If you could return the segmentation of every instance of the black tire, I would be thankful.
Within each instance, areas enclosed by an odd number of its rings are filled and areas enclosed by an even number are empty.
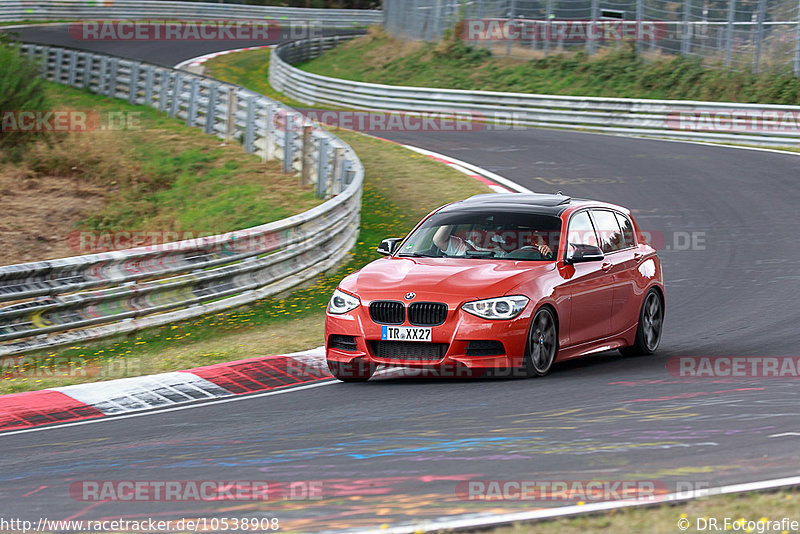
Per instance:
[[[651,289],[644,298],[640,312],[635,339],[634,345],[618,349],[624,356],[647,355],[653,354],[658,348],[661,338],[663,330],[664,310],[663,300],[659,292],[655,289]]]
[[[332,375],[339,380],[345,382],[364,382],[369,380],[376,370],[376,365],[361,359],[357,359],[350,362],[343,362],[328,360],[327,364]]]
[[[554,361],[558,351],[558,334],[555,318],[550,308],[544,307],[535,314],[530,325],[524,360],[524,370],[527,377],[537,377],[547,375]]]

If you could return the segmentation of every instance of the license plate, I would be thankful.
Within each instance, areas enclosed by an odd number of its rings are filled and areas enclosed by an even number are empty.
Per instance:
[[[382,340],[401,341],[431,342],[432,329],[428,327],[422,327],[382,326]]]

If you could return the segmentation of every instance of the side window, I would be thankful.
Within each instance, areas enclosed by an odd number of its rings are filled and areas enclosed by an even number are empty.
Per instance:
[[[600,247],[604,253],[610,253],[625,248],[622,232],[616,218],[614,212],[606,210],[591,210],[596,224],[597,233],[600,240]]]
[[[632,224],[629,218],[617,212],[616,215],[620,228],[621,227],[624,245],[626,248],[635,246],[634,236],[634,232]]]
[[[569,223],[568,234],[568,243],[571,245],[587,245],[598,246],[597,238],[595,232],[594,227],[587,211],[582,211],[572,216]]]

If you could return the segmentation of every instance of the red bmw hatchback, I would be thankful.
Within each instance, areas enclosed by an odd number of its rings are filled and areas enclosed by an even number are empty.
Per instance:
[[[555,362],[617,348],[625,354],[652,354],[660,344],[664,315],[664,291],[661,264],[655,250],[642,239],[640,230],[627,209],[611,204],[556,195],[530,194],[485,194],[443,206],[424,218],[405,239],[384,239],[377,250],[386,256],[343,278],[328,305],[325,329],[326,356],[331,373],[344,382],[369,380],[379,364],[408,367],[450,366],[473,369],[522,369],[527,376],[544,376]]]

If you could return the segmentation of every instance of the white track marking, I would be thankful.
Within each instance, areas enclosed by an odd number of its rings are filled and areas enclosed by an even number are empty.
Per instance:
[[[513,191],[524,193],[533,193],[533,191],[507,178],[467,162],[445,155],[425,149],[411,145],[401,145],[418,153],[451,162],[456,165],[464,168],[505,186]]]
[[[321,382],[282,389],[259,393],[240,395],[233,397],[202,401],[195,404],[131,413],[124,415],[103,417],[69,423],[38,427],[13,431],[0,432],[0,439],[6,436],[27,433],[59,429],[69,427],[115,421],[129,418],[161,414],[168,412],[179,411],[219,404],[250,400],[256,398],[265,397],[309,389],[341,383],[332,378]]]
[[[800,436],[800,433],[796,432],[786,432],[784,433],[774,434],[767,437],[772,438],[791,436]]]
[[[232,392],[204,378],[185,371],[142,376],[106,381],[51,388],[87,405],[91,406],[107,415],[112,415],[211,399],[232,396]]]

